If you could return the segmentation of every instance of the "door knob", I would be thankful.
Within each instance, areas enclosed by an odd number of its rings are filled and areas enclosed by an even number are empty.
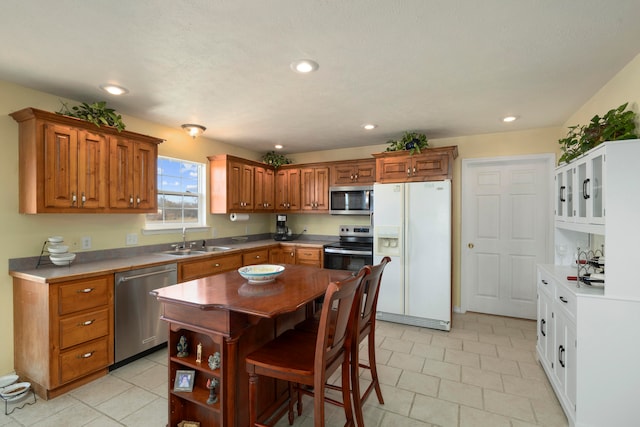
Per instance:
[[[474,248],[474,244],[472,243],[468,243],[468,247],[469,249],[473,249]]]

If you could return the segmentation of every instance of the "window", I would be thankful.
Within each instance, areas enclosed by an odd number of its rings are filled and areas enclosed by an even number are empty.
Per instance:
[[[173,229],[183,227],[206,227],[205,194],[205,164],[158,156],[157,190],[158,208],[157,213],[146,215],[146,229]]]

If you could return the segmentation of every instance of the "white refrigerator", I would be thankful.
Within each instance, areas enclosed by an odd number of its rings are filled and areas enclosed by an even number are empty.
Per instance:
[[[451,327],[451,252],[451,180],[440,181],[388,184],[374,184],[375,201],[373,218],[374,230],[374,263],[378,264],[385,255],[392,259],[385,269],[379,293],[377,319],[449,331]]]

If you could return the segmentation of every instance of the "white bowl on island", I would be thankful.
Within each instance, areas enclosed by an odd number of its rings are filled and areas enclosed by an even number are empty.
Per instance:
[[[261,264],[257,265],[252,265],[239,268],[238,271],[241,276],[246,279],[252,284],[260,284],[272,282],[279,275],[285,270],[285,267],[280,265],[266,264]]]

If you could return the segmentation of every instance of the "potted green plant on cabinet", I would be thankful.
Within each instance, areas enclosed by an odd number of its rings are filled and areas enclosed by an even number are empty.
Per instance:
[[[106,107],[106,101],[101,101],[88,104],[84,102],[77,106],[74,106],[70,109],[66,103],[62,102],[62,108],[56,113],[59,114],[82,119],[94,124],[98,127],[102,125],[115,127],[119,132],[125,129],[125,125],[122,119],[121,115],[117,114],[114,109]]]
[[[601,117],[596,114],[587,125],[578,125],[570,126],[567,136],[558,141],[561,147],[563,154],[559,159],[559,163],[568,162],[595,147],[603,142],[639,138],[635,131],[636,127],[636,113],[630,110],[625,111],[629,103],[625,103],[620,106],[610,110]]]
[[[425,134],[407,131],[400,139],[396,140],[392,140],[386,141],[389,145],[385,151],[389,152],[392,151],[402,151],[404,150],[409,151],[409,154],[412,155],[416,153],[421,153],[421,149],[428,148],[428,141]]]

